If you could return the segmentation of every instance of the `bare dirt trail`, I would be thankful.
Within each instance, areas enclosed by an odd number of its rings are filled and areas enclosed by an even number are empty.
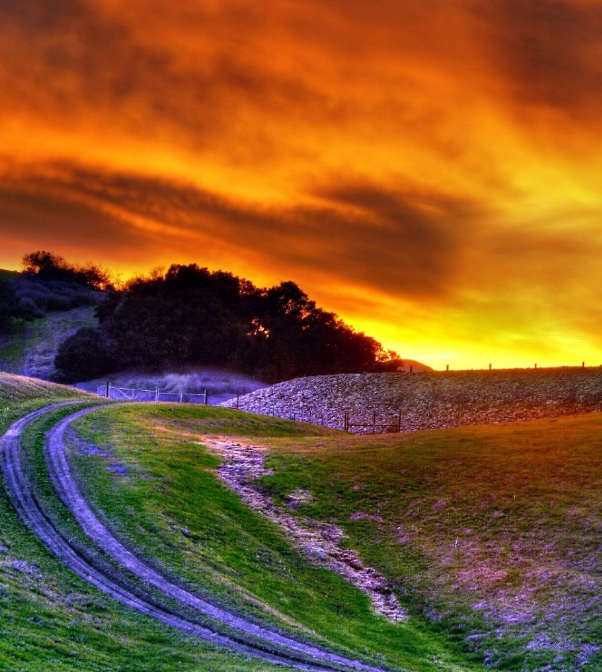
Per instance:
[[[327,670],[371,672],[382,672],[382,668],[377,668],[295,639],[283,633],[268,629],[204,600],[161,575],[115,538],[94,513],[79,490],[70,471],[64,444],[65,433],[72,422],[83,415],[94,411],[98,406],[77,411],[57,423],[47,434],[45,453],[51,480],[60,498],[76,519],[90,540],[90,552],[83,553],[61,529],[39,499],[23,468],[21,445],[22,433],[29,424],[44,414],[73,403],[66,402],[35,411],[14,423],[0,440],[0,465],[6,488],[21,519],[61,560],[82,578],[119,601],[162,622],[215,644],[278,664],[318,672]],[[173,603],[181,605],[179,609],[133,589],[126,576],[129,572],[145,585],[150,585]],[[97,559],[99,549],[117,564],[118,570],[107,571],[106,564]],[[210,626],[202,625],[189,616],[191,610],[210,622]]]

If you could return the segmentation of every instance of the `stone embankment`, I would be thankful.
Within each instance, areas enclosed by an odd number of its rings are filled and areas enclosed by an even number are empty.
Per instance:
[[[373,432],[409,431],[479,424],[503,423],[597,411],[602,411],[602,368],[563,368],[549,369],[524,369],[446,372],[347,374],[301,378],[281,383],[226,402],[222,405],[252,412],[319,424],[329,427],[364,433]]]

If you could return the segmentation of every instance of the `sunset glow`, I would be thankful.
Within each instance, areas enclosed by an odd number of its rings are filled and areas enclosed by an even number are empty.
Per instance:
[[[602,96],[602,3],[595,0],[483,0],[433,1],[291,0],[192,0],[176,4],[153,0],[25,0],[0,6],[0,268],[19,268],[23,253],[48,248],[74,262],[93,261],[128,276],[161,265],[190,262],[231,271],[263,286],[292,279],[322,306],[399,353],[438,368],[454,368],[602,364],[602,314],[598,288],[602,279],[602,123],[598,113]]]

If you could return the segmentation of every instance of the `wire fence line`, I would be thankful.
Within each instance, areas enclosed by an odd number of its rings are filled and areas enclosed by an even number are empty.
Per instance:
[[[202,404],[207,405],[209,402],[209,393],[207,389],[202,393],[181,393],[163,392],[158,387],[154,389],[123,388],[114,386],[108,383],[97,388],[96,393],[107,398],[115,400],[119,400],[149,402],[166,402]]]

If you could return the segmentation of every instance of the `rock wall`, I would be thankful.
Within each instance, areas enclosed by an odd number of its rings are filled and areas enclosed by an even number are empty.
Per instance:
[[[289,381],[239,397],[238,407],[243,410],[358,432],[409,431],[474,424],[500,423],[597,411],[602,411],[602,368],[564,368],[537,369],[404,373],[347,374],[301,378]],[[237,400],[233,399],[221,405],[236,408]]]

